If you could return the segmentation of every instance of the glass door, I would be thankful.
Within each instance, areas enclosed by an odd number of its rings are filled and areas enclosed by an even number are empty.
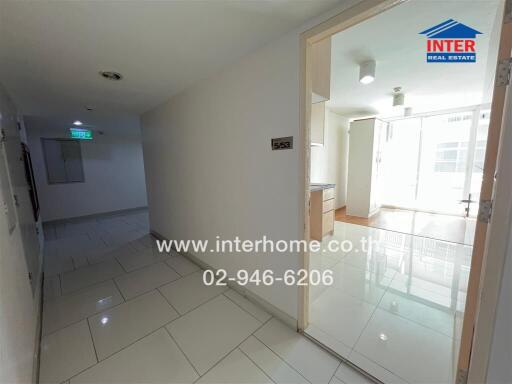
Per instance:
[[[421,118],[409,118],[391,122],[388,127],[387,132],[386,143],[383,151],[379,177],[380,195],[379,202],[383,205],[414,209],[416,205],[416,201],[419,151],[420,147]]]
[[[437,213],[475,217],[477,213],[490,112],[486,108],[461,112],[441,113],[433,115],[396,120],[389,123],[382,153],[379,178],[379,198],[381,205]]]
[[[451,214],[465,215],[465,205],[460,202],[466,198],[465,191],[468,163],[468,151],[473,121],[473,111],[430,116],[422,119],[420,159],[418,183],[417,208],[423,210]]]

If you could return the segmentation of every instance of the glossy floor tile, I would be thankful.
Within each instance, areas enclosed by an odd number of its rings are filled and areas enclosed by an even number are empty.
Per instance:
[[[230,383],[234,384],[243,383],[248,384],[269,383],[269,384],[274,382],[257,366],[243,353],[238,349],[236,349],[227,356],[207,373],[201,377],[198,383],[209,384]]]
[[[178,317],[178,313],[172,308],[161,294],[157,291],[152,291],[120,305],[89,318],[89,323],[97,354],[99,360],[102,360],[155,330],[162,327],[171,321]]]
[[[163,328],[144,338],[125,349],[76,376],[70,379],[70,383],[81,383],[85,384],[98,383],[131,383],[135,384],[146,383],[192,383],[199,377],[167,332]]]
[[[195,308],[227,290],[227,286],[215,286],[217,285],[208,286],[203,283],[202,272],[196,272],[159,288],[160,291],[170,303],[180,314],[184,314],[189,311]]]
[[[154,264],[115,278],[115,281],[121,292],[126,299],[129,299],[157,288],[165,284],[178,279],[180,275],[166,264],[162,262]]]
[[[155,263],[157,262],[164,261],[168,258],[168,255],[164,253],[159,253],[155,250],[149,248],[142,251],[135,251],[132,253],[126,253],[122,255],[115,257],[118,261],[127,272],[130,272]]]
[[[170,257],[165,262],[180,274],[180,275],[184,276],[192,273],[201,269],[197,265],[193,263],[181,255],[180,255],[173,251],[172,250],[169,254]]]
[[[258,320],[262,322],[265,322],[271,318],[271,315],[257,305],[248,300],[243,296],[232,289],[229,289],[223,293],[227,297],[236,304],[253,316]]]
[[[205,373],[235,347],[241,343],[257,329],[262,323],[236,305],[224,296],[219,296],[169,324],[167,328],[180,347],[200,374]]]
[[[336,256],[332,254],[312,254],[311,268],[323,266],[331,260],[339,260],[329,267],[333,272],[334,281],[331,287],[318,287],[311,290],[314,294],[310,296],[310,326],[305,332],[385,383],[450,383],[453,376],[453,365],[457,357],[471,257],[471,246],[341,222],[336,222],[334,235],[324,239],[324,243],[332,239],[352,241],[354,249]],[[369,245],[364,251],[359,247],[364,237]],[[341,374],[335,376],[343,382],[349,380]]]
[[[277,319],[272,319],[253,335],[266,345],[282,359],[284,360],[310,382],[315,383],[329,383],[329,382],[340,363],[338,359],[292,330]]]
[[[310,319],[311,324],[321,329],[329,330],[329,334],[337,340],[352,349],[371,317],[376,307],[360,299],[341,293],[336,289],[330,288],[311,304],[310,310],[311,314]]]
[[[115,285],[112,281],[108,281],[67,295],[66,294],[44,302],[43,309],[43,334],[47,334],[102,311],[119,304],[123,302],[123,298]]]
[[[65,294],[108,280],[125,273],[120,264],[114,259],[113,259],[96,264],[87,266],[74,271],[62,274],[61,279],[62,293]]]
[[[60,383],[78,373],[93,365],[97,362],[93,345],[86,320],[84,320],[60,330],[42,338],[41,343],[41,350],[40,373],[39,379],[40,383]]]
[[[283,383],[306,384],[309,382],[264,344],[253,336],[249,336],[239,347],[242,352],[246,355],[276,383]]]
[[[45,233],[50,233],[52,240],[47,250],[52,256],[54,275],[46,278],[43,312],[43,341],[41,381],[63,384],[78,383],[176,383],[309,383],[299,370],[301,359],[286,356],[295,366],[278,354],[284,351],[272,344],[278,335],[272,335],[269,339],[271,346],[256,338],[255,333],[272,319],[270,314],[245,296],[226,287],[211,287],[203,285],[201,268],[183,256],[175,254],[157,254],[153,236],[149,235],[147,212],[136,211],[84,220],[73,220],[55,225],[45,225]],[[285,335],[299,343],[301,351],[316,351],[314,364],[328,368],[325,377],[332,375],[339,361],[293,330],[279,322]],[[61,249],[72,249],[74,240],[86,250],[80,257],[56,257]],[[92,245],[85,244],[89,238]]]
[[[364,332],[355,346],[354,350],[409,382],[422,383],[450,383],[455,375],[452,368],[454,353],[453,348],[455,344],[453,339],[390,313],[377,309]]]

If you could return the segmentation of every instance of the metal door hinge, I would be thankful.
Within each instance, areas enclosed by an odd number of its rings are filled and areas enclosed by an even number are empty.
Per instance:
[[[3,142],[7,141],[6,140],[6,136],[5,131],[6,130],[2,129],[0,131],[0,143]]]
[[[468,371],[464,369],[459,369],[457,373],[456,384],[467,384],[468,376]]]
[[[489,223],[492,213],[492,200],[481,200],[480,203],[479,207],[478,216],[477,217],[478,221],[485,223]]]
[[[512,63],[512,58],[508,58],[499,61],[498,64],[496,76],[497,76],[497,80],[496,85],[499,86],[505,86],[509,84],[510,82],[511,71]]]
[[[19,207],[20,206],[19,202],[18,197],[15,193],[13,196],[14,201],[15,205],[15,206]]]

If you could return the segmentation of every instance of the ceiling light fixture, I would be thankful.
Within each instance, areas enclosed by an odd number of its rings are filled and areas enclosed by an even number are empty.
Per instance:
[[[77,126],[81,126],[83,123],[81,121],[77,120],[73,122],[73,125]]]
[[[99,72],[100,76],[101,76],[106,79],[116,81],[121,80],[123,77],[120,73],[112,71],[101,71]]]
[[[392,102],[393,107],[403,107],[405,103],[405,97],[404,93],[400,92],[402,91],[402,88],[400,87],[395,87],[393,90],[393,104]]]
[[[369,84],[375,80],[375,76],[376,62],[373,60],[369,60],[371,61],[367,61],[360,64],[360,68],[359,81],[363,84]]]

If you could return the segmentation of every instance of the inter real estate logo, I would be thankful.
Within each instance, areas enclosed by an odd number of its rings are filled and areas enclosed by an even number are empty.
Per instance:
[[[450,19],[419,33],[427,36],[427,62],[456,63],[472,63],[476,62],[476,35],[482,33],[452,19]]]

